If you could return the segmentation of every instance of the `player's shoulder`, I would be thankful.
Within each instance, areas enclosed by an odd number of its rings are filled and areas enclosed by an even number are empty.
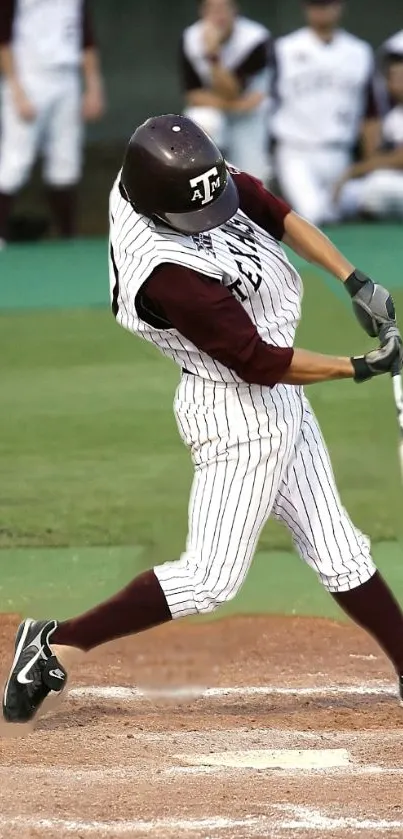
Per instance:
[[[147,230],[147,236],[142,238],[142,245],[146,239],[148,243],[147,247],[150,247],[150,243],[154,236],[154,231],[155,225],[146,217],[136,211],[125,195],[121,182],[121,170],[120,170],[112,187],[109,199],[110,231],[112,238],[116,241],[124,242],[124,247],[128,249],[138,241],[140,234]]]
[[[347,31],[348,30],[340,29],[337,35],[338,45],[341,47],[370,58],[373,56],[373,50],[370,44],[366,41]]]
[[[244,16],[240,15],[236,18],[236,28],[240,37],[249,38],[258,41],[266,40],[271,35],[270,31],[266,26],[259,22]]]
[[[259,200],[264,196],[270,196],[272,199],[277,200],[275,196],[267,189],[262,181],[258,178],[244,171],[239,169],[232,164],[226,161],[226,165],[237,187],[241,204],[242,206],[242,199],[246,197],[249,199],[252,198],[256,198]]]
[[[289,33],[286,35],[278,37],[275,42],[276,50],[280,53],[291,53],[296,50],[309,47],[311,40],[311,33],[308,27],[303,27]]]
[[[121,169],[117,175],[111,189],[109,196],[109,210],[113,217],[121,200],[121,196],[119,187],[121,178]]]
[[[203,40],[202,36],[203,30],[203,25],[201,20],[198,20],[184,29],[182,35],[182,43],[184,50],[190,53],[201,51],[203,48]]]

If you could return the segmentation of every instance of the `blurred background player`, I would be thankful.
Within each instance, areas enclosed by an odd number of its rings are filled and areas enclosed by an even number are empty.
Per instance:
[[[7,239],[9,220],[15,194],[27,180],[39,152],[44,156],[44,176],[49,200],[58,233],[61,237],[70,238],[75,234],[76,187],[80,177],[83,134],[81,120],[97,120],[103,112],[103,88],[86,0],[0,0],[0,58],[3,81],[1,104],[0,149],[0,243]],[[84,77],[84,93],[82,96],[81,69]]]
[[[393,52],[384,59],[388,94],[392,106],[382,122],[382,147],[368,158],[352,165],[345,174],[336,192],[340,197],[340,210],[344,218],[364,214],[373,218],[396,217],[403,218],[403,49],[401,56]]]
[[[272,42],[270,32],[261,24],[239,15],[234,0],[200,0],[200,19],[184,31],[181,44],[181,67],[182,83],[187,107],[185,113],[203,127],[234,165],[264,180],[268,173],[268,112]]]
[[[389,56],[396,56],[403,57],[403,29],[398,32],[386,40],[381,49],[384,55]]]
[[[378,52],[380,71],[381,86],[380,93],[384,95],[384,109],[386,110],[394,106],[396,103],[391,97],[389,89],[385,89],[385,84],[382,85],[382,77],[388,76],[388,68],[393,60],[403,60],[403,29],[398,32],[389,38],[383,43]]]
[[[343,7],[339,0],[308,0],[304,5],[307,26],[279,39],[276,44],[277,71],[276,76],[276,110],[273,120],[273,131],[276,147],[277,177],[281,191],[295,210],[313,223],[320,224],[337,220],[337,213],[334,201],[334,186],[350,163],[357,142],[361,138],[363,155],[368,156],[375,147],[377,109],[375,99],[373,80],[374,63],[372,49],[367,43],[339,28]]]

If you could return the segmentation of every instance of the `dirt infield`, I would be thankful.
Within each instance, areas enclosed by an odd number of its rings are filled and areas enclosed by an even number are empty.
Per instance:
[[[403,837],[402,783],[403,779],[403,709],[398,705],[394,675],[382,654],[363,633],[347,625],[317,619],[257,617],[228,619],[210,623],[178,623],[96,650],[71,678],[70,693],[57,710],[38,721],[34,732],[3,725],[0,734],[0,837],[36,837],[155,837],[159,839],[216,839],[295,836],[316,839],[323,836]],[[8,662],[17,618],[2,617],[0,625],[2,674]]]

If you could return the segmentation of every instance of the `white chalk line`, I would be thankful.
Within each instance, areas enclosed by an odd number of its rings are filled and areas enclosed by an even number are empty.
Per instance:
[[[12,817],[0,816],[0,828],[13,829],[11,828],[50,831],[96,834],[105,833],[109,836],[114,835],[122,835],[130,833],[148,833],[163,832],[164,836],[172,835],[176,837],[178,831],[187,832],[206,830],[224,830],[228,829],[254,827],[258,825],[260,820],[256,818],[235,819],[220,817],[216,817],[200,819],[164,819],[121,821],[89,821],[78,819],[44,818],[26,817]]]
[[[275,811],[289,814],[288,818],[278,818],[267,815],[247,816],[238,819],[223,816],[181,819],[170,818],[147,820],[109,821],[76,819],[0,816],[0,827],[9,830],[14,828],[58,832],[83,833],[99,835],[106,832],[107,836],[140,833],[160,833],[165,837],[173,835],[176,839],[179,832],[224,831],[239,828],[252,834],[257,835],[264,831],[269,835],[268,831],[289,831],[302,830],[319,832],[338,831],[378,831],[403,830],[403,820],[394,820],[370,818],[361,819],[356,817],[329,816],[318,810],[309,807],[286,805],[273,805]]]
[[[340,777],[353,776],[369,776],[378,775],[399,776],[403,775],[403,767],[387,767],[385,766],[352,764],[344,767],[311,767],[307,770],[306,768],[267,768],[263,770],[249,767],[199,766],[184,766],[172,767],[162,770],[161,774],[174,776],[178,775],[217,774],[223,774],[236,777],[242,772],[251,774],[257,772],[285,777],[291,777],[320,775]]]
[[[292,820],[280,822],[282,830],[291,830],[300,829],[320,831],[349,830],[357,831],[358,830],[371,830],[376,831],[399,830],[403,829],[403,820],[394,820],[370,818],[361,819],[356,817],[333,816],[328,816],[320,811],[309,807],[290,805],[274,805],[276,809],[283,811],[288,810],[294,817]]]
[[[164,776],[173,777],[191,775],[217,775],[224,774],[228,777],[238,778],[240,773],[253,773],[262,771],[251,767],[243,767],[211,766],[207,765],[193,766],[180,765],[164,767],[144,763],[139,767],[128,766],[108,767],[96,767],[92,766],[75,769],[67,767],[47,767],[42,765],[30,766],[6,766],[0,767],[0,780],[3,776],[9,783],[14,777],[17,784],[30,782],[41,777],[51,777],[55,783],[80,782],[82,781],[104,783],[112,781],[129,781],[135,778],[156,780],[156,767],[158,771],[158,780]],[[307,773],[306,768],[289,767],[285,768],[268,768],[264,770],[265,774],[274,774],[283,777],[292,777],[318,775],[334,776],[338,777],[351,776],[383,775],[396,776],[403,775],[403,767],[394,767],[351,763],[347,766],[341,767],[311,767]]]
[[[141,689],[133,687],[111,686],[100,687],[94,686],[77,687],[70,690],[69,696],[80,699],[97,699],[108,701],[136,702],[142,699],[159,700],[165,700],[220,699],[224,697],[288,696],[325,696],[329,695],[342,696],[397,696],[397,686],[382,682],[376,682],[371,684],[361,685],[330,685],[306,687],[259,686],[205,688],[198,686],[150,689]]]

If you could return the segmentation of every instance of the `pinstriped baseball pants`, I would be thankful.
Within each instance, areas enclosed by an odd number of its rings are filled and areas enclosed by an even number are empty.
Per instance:
[[[371,558],[369,541],[352,523],[339,498],[327,450],[315,417],[301,388],[284,385],[269,387],[215,383],[184,373],[176,393],[174,411],[182,439],[190,449],[195,469],[189,504],[189,528],[186,549],[180,559],[154,568],[174,618],[213,610],[236,595],[248,572],[262,527],[271,514],[283,522],[290,531],[298,553],[318,574],[324,586],[331,592],[346,591],[366,582],[376,570]]]

